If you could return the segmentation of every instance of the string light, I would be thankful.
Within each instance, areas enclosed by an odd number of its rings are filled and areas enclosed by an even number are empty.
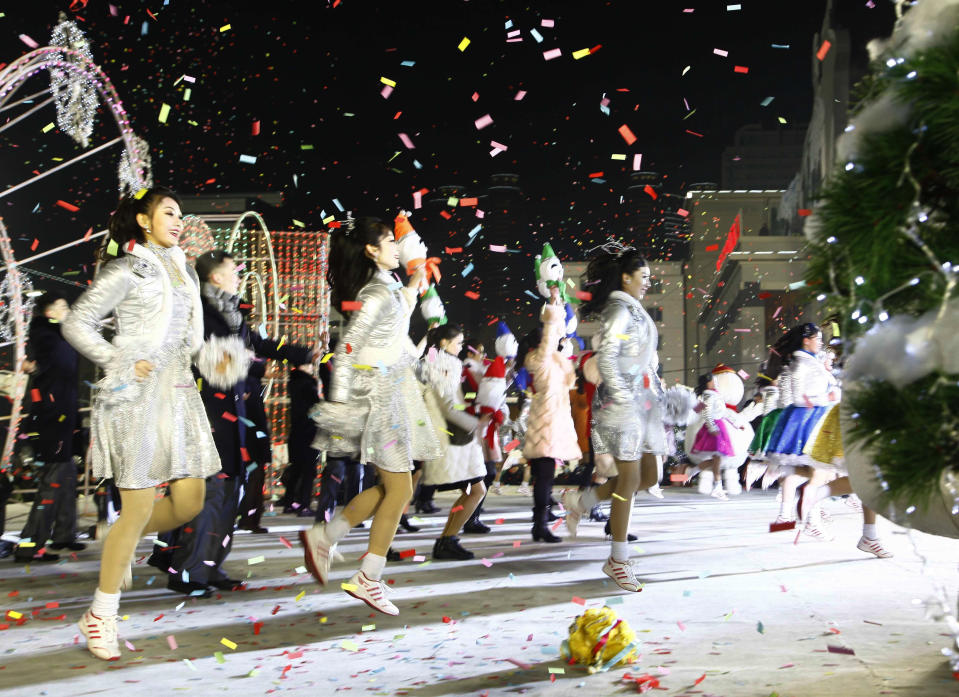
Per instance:
[[[49,71],[51,91],[56,107],[56,116],[58,127],[84,148],[89,145],[89,138],[92,133],[98,104],[97,90],[94,84],[76,71],[50,67]],[[93,63],[89,42],[76,24],[68,20],[62,11],[59,16],[60,22],[54,27],[49,45],[71,50],[78,55],[64,54],[63,61],[71,63],[84,68],[84,61]]]

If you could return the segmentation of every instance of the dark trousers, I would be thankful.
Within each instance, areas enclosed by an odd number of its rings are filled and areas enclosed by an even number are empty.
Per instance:
[[[216,475],[206,478],[206,491],[203,509],[194,519],[174,531],[161,535],[160,539],[168,545],[166,549],[153,552],[163,560],[163,564],[181,574],[181,579],[203,584],[228,577],[221,568],[232,547],[235,520],[240,498],[243,492],[242,482],[236,477],[222,477]],[[183,577],[183,571],[188,572],[188,577]],[[213,562],[212,566],[205,563]]]
[[[13,484],[6,473],[0,473],[0,535],[5,531],[6,509],[7,503],[13,490]]]
[[[291,455],[291,460],[281,476],[281,481],[285,490],[284,495],[281,500],[284,506],[295,504],[299,507],[308,507],[312,501],[319,451],[309,449],[310,455],[299,453],[295,456]]]
[[[530,459],[529,464],[533,480],[533,523],[538,525],[547,523],[548,508],[551,502],[551,494],[556,468],[556,459],[543,457]]]
[[[266,465],[257,463],[256,467],[249,472],[242,500],[239,505],[239,511],[240,517],[239,526],[245,528],[259,527],[264,508],[264,490]]]
[[[44,465],[37,480],[38,489],[25,526],[21,534],[21,539],[29,539],[37,544],[37,551],[50,539],[56,544],[68,544],[75,541],[76,533],[76,501],[77,467],[71,460],[62,462],[49,462]]]
[[[364,466],[350,458],[340,457],[328,457],[321,476],[320,492],[317,502],[315,518],[317,522],[322,522],[331,518],[338,503],[346,503],[358,494],[364,488],[364,483],[367,479]],[[340,499],[340,492],[343,487],[342,501]],[[368,479],[372,480],[375,476],[371,475]]]

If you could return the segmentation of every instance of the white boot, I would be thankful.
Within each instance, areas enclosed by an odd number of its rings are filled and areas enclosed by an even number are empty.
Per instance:
[[[724,469],[722,473],[724,488],[727,494],[731,496],[739,496],[742,492],[742,488],[739,481],[738,470],[734,469]]]
[[[699,474],[698,487],[698,493],[705,495],[710,495],[713,489],[714,483],[714,476],[712,471],[704,470]]]

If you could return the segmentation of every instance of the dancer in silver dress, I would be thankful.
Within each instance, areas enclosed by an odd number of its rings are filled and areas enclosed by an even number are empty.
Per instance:
[[[121,586],[129,584],[130,563],[142,534],[170,530],[191,519],[203,507],[205,478],[220,471],[220,462],[191,369],[192,358],[202,347],[203,329],[198,280],[177,243],[182,224],[179,200],[169,189],[153,188],[122,200],[109,222],[110,240],[106,262],[90,288],[77,300],[62,326],[63,336],[83,355],[103,369],[106,376],[96,386],[91,419],[92,469],[95,478],[113,478],[121,494],[122,511],[104,543],[98,585],[92,604],[78,623],[93,656],[106,660],[120,659],[116,625]],[[112,313],[115,317],[115,335],[110,343],[99,334],[100,321]],[[169,481],[169,496],[158,498],[156,487]]]
[[[665,454],[666,446],[662,397],[664,390],[658,374],[659,363],[657,351],[658,333],[654,322],[640,302],[650,285],[650,269],[643,257],[631,247],[602,251],[587,267],[588,285],[592,298],[582,306],[582,317],[598,316],[601,321],[601,342],[597,350],[597,365],[602,379],[597,388],[593,404],[592,444],[596,455],[608,453],[615,459],[617,474],[599,487],[580,492],[568,491],[564,496],[567,526],[574,537],[580,518],[600,500],[612,499],[610,523],[612,538],[611,553],[602,570],[626,591],[641,591],[629,559],[627,536],[634,494],[658,482],[657,455]]]
[[[335,348],[328,399],[313,410],[318,429],[314,447],[334,456],[355,456],[360,462],[376,464],[379,483],[357,495],[329,523],[316,525],[300,534],[307,566],[319,583],[326,585],[336,544],[353,527],[373,516],[367,555],[363,556],[361,568],[343,587],[350,594],[385,614],[398,615],[397,607],[384,596],[385,586],[380,579],[401,515],[412,495],[412,460],[432,460],[442,454],[412,368],[415,357],[408,336],[410,317],[416,303],[416,290],[426,273],[421,267],[405,287],[388,272],[399,267],[399,252],[390,227],[376,218],[358,218],[353,226],[333,235],[328,276],[333,304],[350,318]]]

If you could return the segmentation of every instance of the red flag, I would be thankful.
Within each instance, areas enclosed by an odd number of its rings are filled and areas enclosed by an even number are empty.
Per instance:
[[[738,242],[740,235],[740,216],[738,213],[731,227],[728,234],[722,250],[717,260],[716,268],[718,272],[726,258],[735,248]]]

